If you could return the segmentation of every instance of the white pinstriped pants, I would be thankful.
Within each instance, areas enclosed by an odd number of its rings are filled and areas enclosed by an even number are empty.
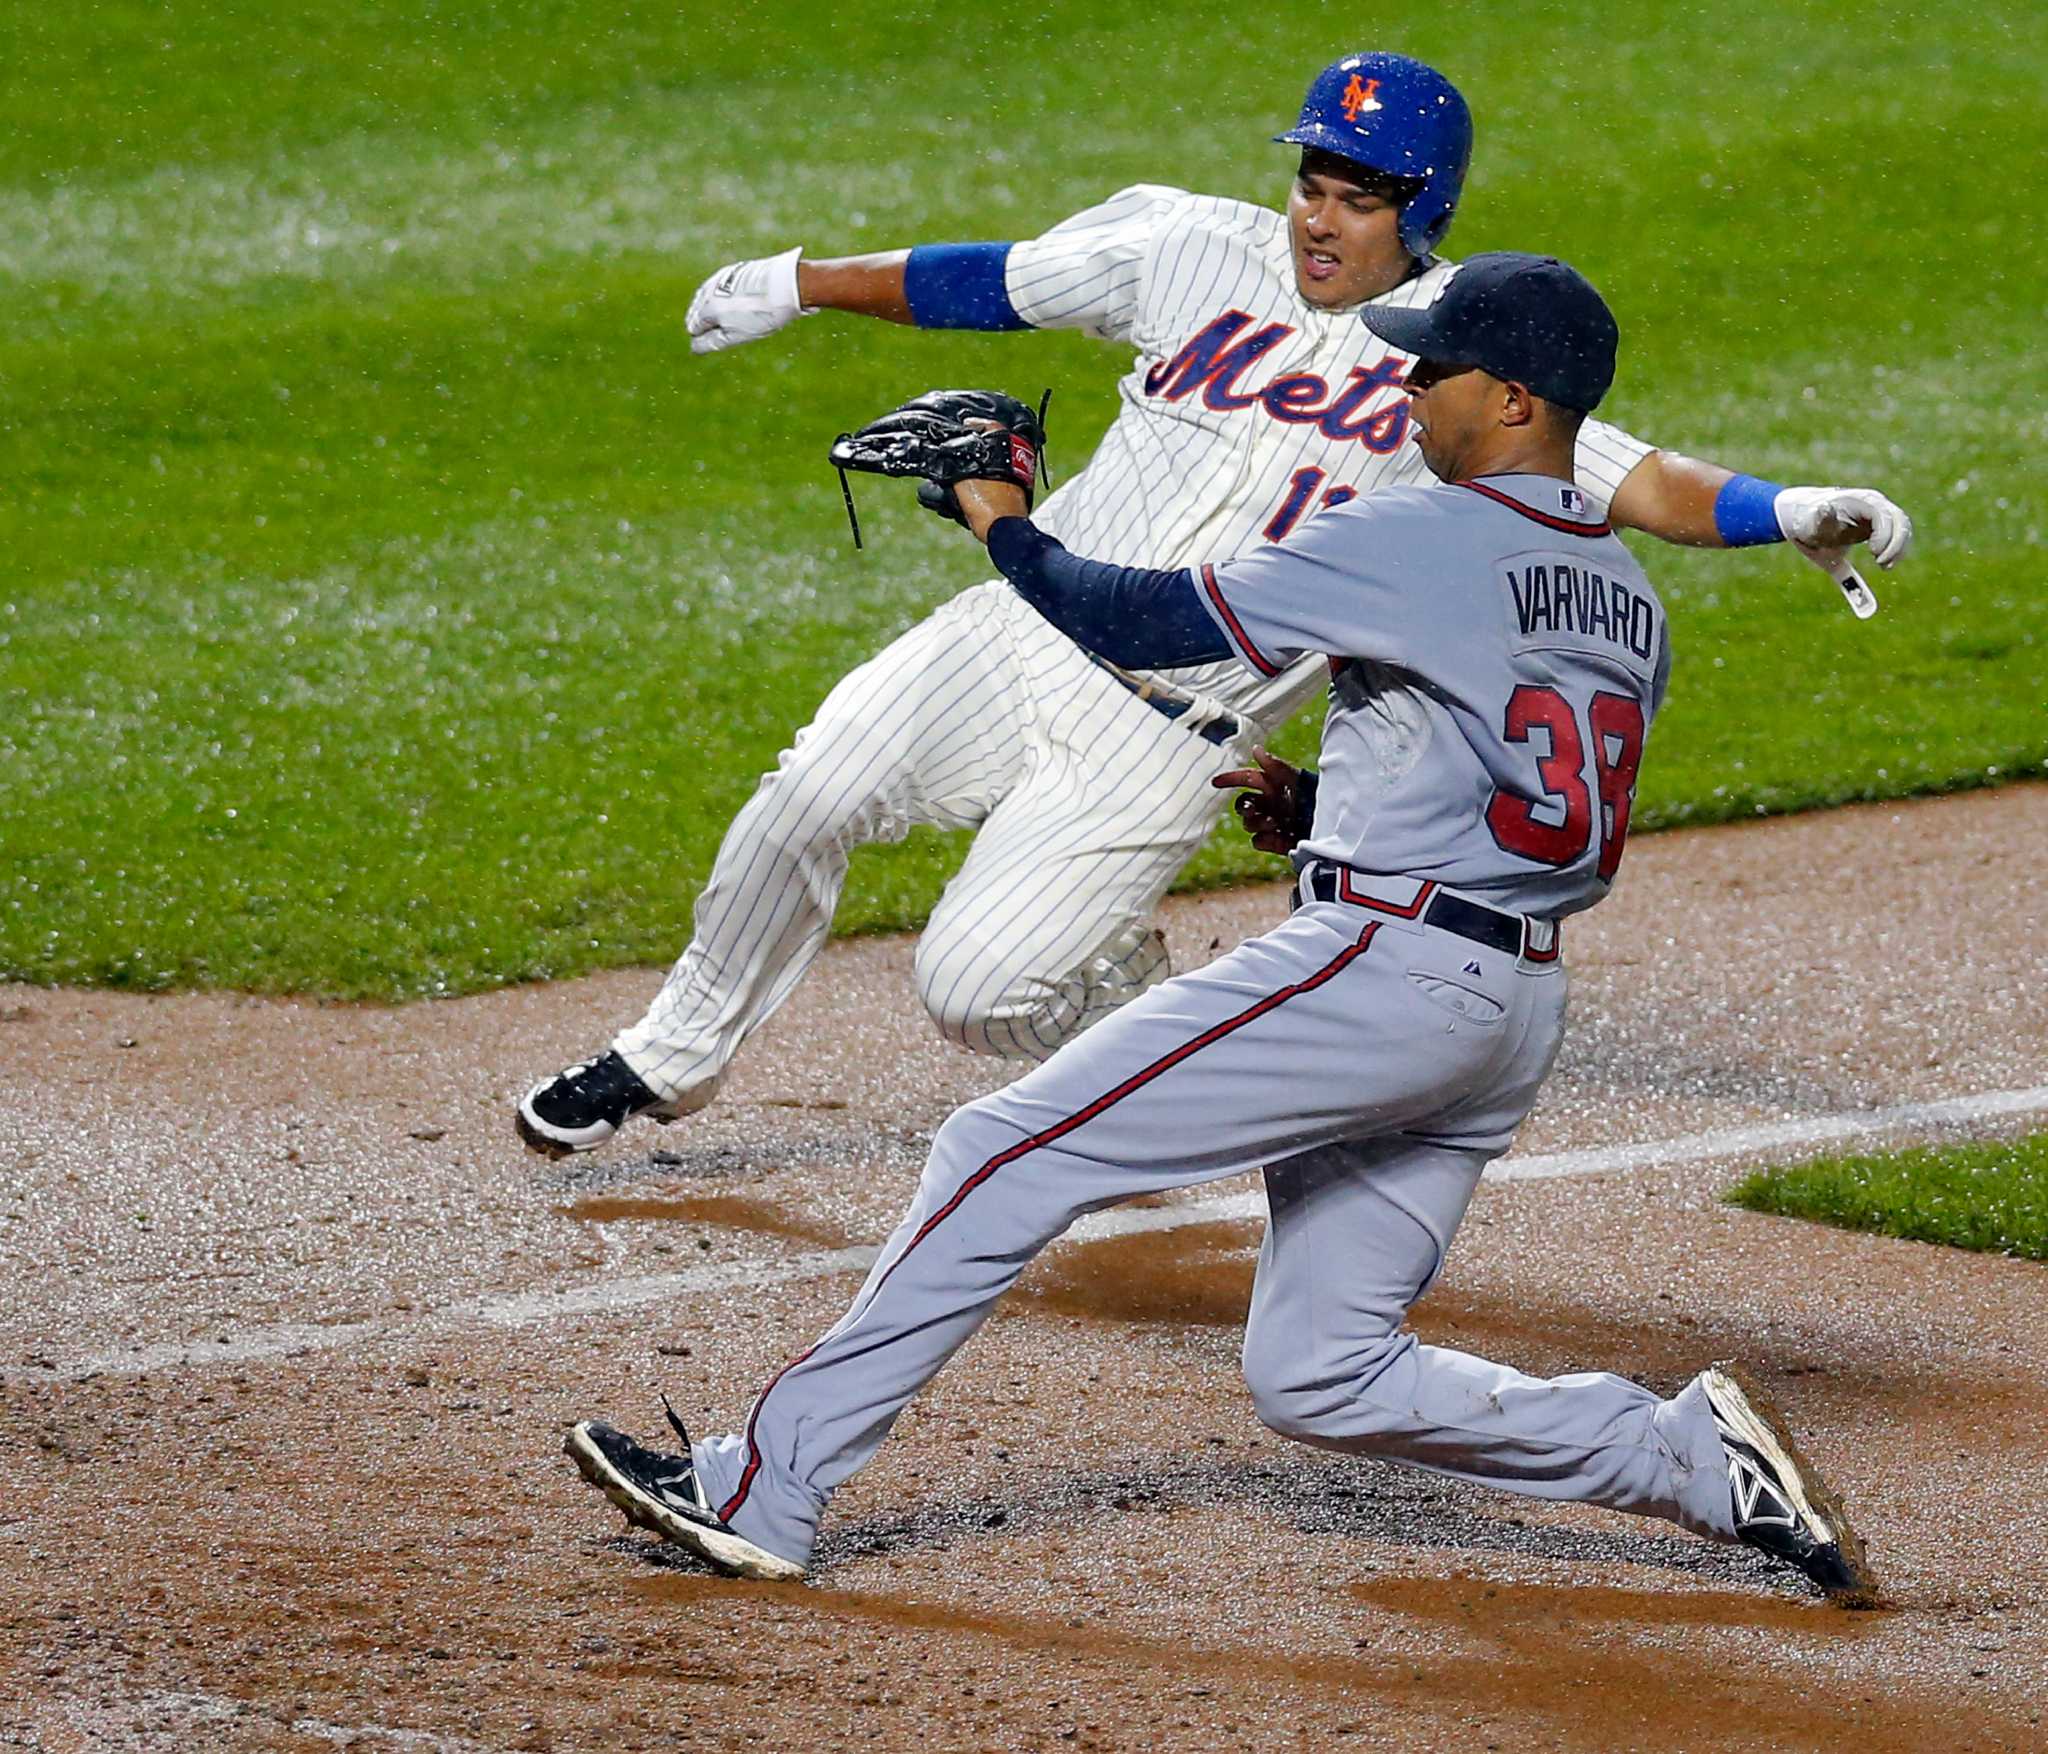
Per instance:
[[[643,1018],[613,1043],[647,1085],[685,1111],[707,1104],[739,1044],[784,1001],[825,944],[853,846],[902,839],[914,824],[978,830],[967,860],[945,890],[917,946],[916,978],[923,1003],[946,1036],[983,1052],[1035,1060],[1168,973],[1149,924],[1160,895],[1209,834],[1223,800],[1208,781],[1241,759],[1139,701],[999,582],[964,591],[840,682],[731,824],[696,908],[696,933]]]

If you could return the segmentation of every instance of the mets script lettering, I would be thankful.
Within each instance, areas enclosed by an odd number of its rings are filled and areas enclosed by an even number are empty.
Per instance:
[[[1655,610],[1651,601],[1590,568],[1560,562],[1507,569],[1506,577],[1523,635],[1569,633],[1606,640],[1626,648],[1639,659],[1650,659],[1655,639]]]
[[[1269,418],[1289,424],[1315,425],[1332,441],[1356,441],[1380,455],[1398,451],[1409,430],[1406,398],[1372,409],[1367,404],[1405,383],[1405,367],[1397,356],[1388,356],[1369,367],[1353,367],[1343,384],[1335,388],[1318,373],[1278,376],[1259,389],[1244,389],[1240,382],[1257,362],[1295,331],[1291,325],[1275,322],[1253,330],[1254,317],[1233,309],[1209,322],[1171,358],[1153,366],[1144,379],[1146,392],[1167,401],[1183,400],[1199,391],[1204,406],[1223,412],[1259,407]]]

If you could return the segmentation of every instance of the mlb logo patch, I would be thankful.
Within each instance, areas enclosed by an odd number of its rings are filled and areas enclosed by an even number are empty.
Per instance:
[[[1583,516],[1587,507],[1583,493],[1576,488],[1564,487],[1559,490],[1561,508],[1565,513],[1575,516]]]

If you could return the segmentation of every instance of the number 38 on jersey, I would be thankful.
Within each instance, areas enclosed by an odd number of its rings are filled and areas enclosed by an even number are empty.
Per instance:
[[[1485,815],[1495,841],[1509,853],[1558,869],[1579,862],[1598,838],[1597,876],[1611,882],[1623,856],[1646,729],[1643,708],[1634,697],[1595,691],[1581,711],[1555,686],[1525,684],[1516,686],[1506,706],[1502,734],[1508,745],[1535,744],[1541,797],[1533,798],[1496,788]]]

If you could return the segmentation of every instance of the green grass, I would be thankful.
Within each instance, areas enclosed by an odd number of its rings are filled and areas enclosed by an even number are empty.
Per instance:
[[[2048,1262],[2048,1134],[2036,1134],[2012,1142],[1829,1159],[1752,1174],[1727,1195],[1732,1203],[1760,1212],[1804,1218],[1886,1235]]]
[[[724,260],[802,240],[819,253],[1031,232],[1135,179],[1275,199],[1289,160],[1264,142],[1341,40],[1304,38],[1299,15],[1249,14],[1218,37],[1197,8],[1056,1],[966,40],[938,7],[786,5],[699,22],[701,7],[448,0],[132,2],[85,9],[11,8],[0,28],[0,976],[403,997],[669,957],[729,816],[838,675],[983,571],[976,549],[891,496],[868,494],[869,551],[852,554],[822,446],[843,425],[938,381],[1056,387],[1054,459],[1071,470],[1112,416],[1124,353],[1071,335],[933,336],[820,316],[765,344],[701,361],[688,355],[680,314],[697,280]],[[1867,0],[1775,0],[1742,20],[1682,12],[1625,37],[1593,0],[1508,10],[1404,2],[1373,15],[1372,36],[1444,64],[1474,99],[1480,146],[1455,248],[1552,247],[1593,271],[1625,322],[1614,416],[1654,440],[1787,479],[1876,481],[1914,511],[1922,544],[1866,626],[1785,551],[1708,556],[1639,545],[1672,605],[1679,663],[1636,813],[1643,828],[1978,784],[2044,768],[2043,452],[2048,402],[2038,316],[2048,245],[2032,188],[1968,168],[2039,162],[2048,21],[2018,4],[1923,16]],[[959,856],[958,836],[858,854],[840,925],[914,924]],[[1201,884],[1275,869],[1227,830],[1189,873]]]

